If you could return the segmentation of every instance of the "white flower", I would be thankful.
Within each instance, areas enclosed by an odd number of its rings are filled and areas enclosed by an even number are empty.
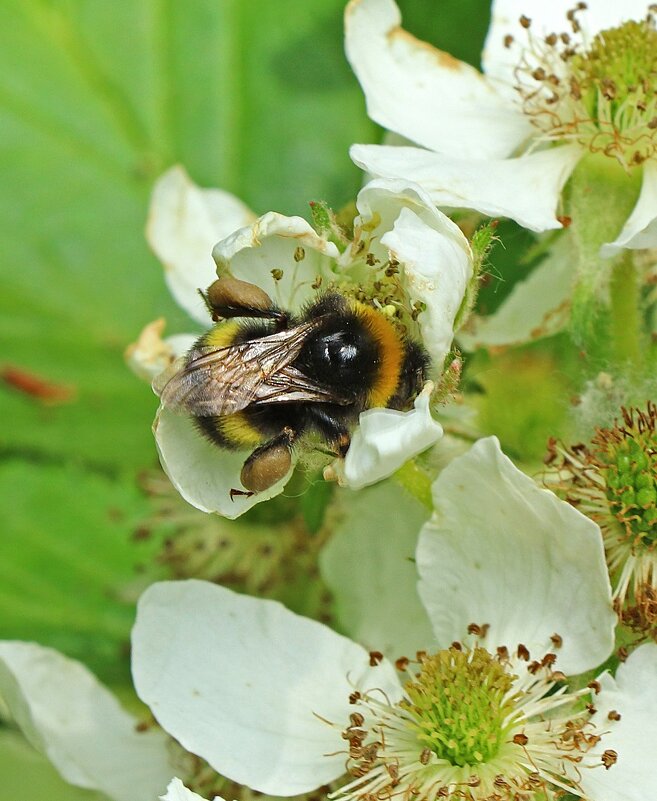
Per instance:
[[[100,791],[115,801],[152,801],[164,788],[175,771],[170,760],[169,739],[161,730],[137,731],[137,720],[124,711],[111,693],[81,664],[64,656],[53,650],[33,643],[13,641],[0,641],[0,699],[7,707],[10,715],[34,748],[49,759],[65,780],[76,786]]]
[[[573,12],[573,0],[557,0],[547,3],[495,0],[483,57],[483,73],[416,39],[400,28],[400,13],[393,0],[351,0],[345,14],[347,55],[366,95],[369,114],[377,122],[420,147],[353,146],[352,158],[373,176],[401,177],[420,183],[439,206],[472,208],[491,216],[506,216],[537,232],[561,227],[556,215],[561,190],[580,158],[588,152],[604,153],[632,170],[641,170],[644,183],[634,209],[620,231],[609,231],[616,239],[602,247],[602,256],[614,256],[621,248],[649,248],[657,245],[657,106],[655,99],[657,64],[657,33],[652,19],[644,23],[649,5],[643,0],[621,3],[593,0]]]
[[[317,295],[317,287],[357,288],[392,313],[401,314],[409,334],[423,343],[431,358],[431,379],[438,379],[453,338],[455,324],[473,269],[469,244],[457,226],[435,208],[425,192],[406,181],[373,181],[359,193],[353,241],[341,250],[325,235],[320,235],[303,219],[270,212],[252,221],[250,213],[233,197],[215,190],[198,190],[178,167],[164,175],[155,187],[147,232],[152,247],[165,264],[167,279],[177,301],[199,322],[211,323],[198,292],[224,274],[259,286],[279,307],[296,312]],[[162,466],[182,497],[197,508],[234,519],[255,504],[281,493],[293,470],[266,491],[255,494],[230,492],[241,488],[240,471],[255,445],[238,451],[221,450],[201,436],[192,419],[160,406],[153,427]],[[364,433],[354,436],[345,464],[337,462],[330,473],[352,487],[365,486],[393,473],[407,460],[435,443],[443,430],[432,418],[423,395],[413,410],[396,414],[391,432],[391,409],[371,409],[364,413]],[[160,366],[168,369],[153,382],[157,392],[180,366],[181,345],[190,339],[161,340],[161,327],[155,322],[129,351],[129,360],[138,373],[152,375]]]
[[[614,617],[600,534],[595,524],[515,469],[493,438],[481,441],[445,469],[434,485],[435,515],[422,529],[417,555],[421,594],[431,622],[436,643],[417,644],[428,650],[396,662],[403,678],[381,654],[368,651],[319,623],[296,616],[277,603],[246,597],[201,581],[154,584],[141,598],[133,639],[133,673],[137,690],[165,730],[223,775],[267,794],[294,795],[340,780],[334,798],[356,799],[396,795],[427,799],[555,799],[562,789],[598,801],[650,798],[657,790],[656,779],[635,763],[633,726],[643,697],[643,740],[638,758],[644,759],[657,732],[655,695],[619,676],[617,682],[604,677],[594,706],[621,714],[621,720],[597,718],[577,702],[588,690],[568,691],[561,673],[590,670],[607,658],[613,647]],[[642,663],[641,677],[657,669],[656,649],[639,649],[623,671]],[[626,761],[622,773],[602,767],[616,758]]]
[[[618,754],[618,759],[608,773],[592,771],[587,778],[586,787],[589,797],[595,801],[642,801],[655,796],[655,760],[657,752],[655,741],[655,688],[657,684],[657,644],[647,644],[638,648],[625,663],[620,665],[614,678],[605,672],[599,679],[600,691],[595,701],[600,724],[608,728],[609,732],[601,741],[603,747]]]
[[[176,777],[168,785],[166,794],[160,797],[161,801],[205,801],[201,796],[185,787],[181,780]],[[219,796],[215,796],[213,801],[225,801]]]

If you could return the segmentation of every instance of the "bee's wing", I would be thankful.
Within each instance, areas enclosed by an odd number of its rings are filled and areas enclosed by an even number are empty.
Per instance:
[[[162,389],[161,402],[165,407],[186,411],[196,416],[226,415],[239,411],[254,402],[268,403],[283,400],[311,400],[311,397],[286,396],[286,369],[299,354],[307,337],[319,324],[319,320],[313,320],[290,329],[267,336],[216,349],[199,346],[184,367],[172,376]],[[310,393],[313,388],[326,394],[326,390],[313,384],[294,368],[291,375],[300,383],[296,391]],[[302,380],[306,382],[305,388],[301,386]]]
[[[334,389],[314,382],[293,366],[289,365],[277,371],[267,380],[258,387],[253,403],[259,405],[289,402],[320,402],[346,405],[354,401],[354,397],[345,394],[341,394]]]

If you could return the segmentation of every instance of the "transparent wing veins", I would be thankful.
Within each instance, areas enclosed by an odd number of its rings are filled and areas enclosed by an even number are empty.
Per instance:
[[[250,340],[221,348],[198,346],[186,364],[167,381],[161,392],[161,404],[166,407],[199,416],[227,415],[242,410],[252,403],[261,404],[302,401],[349,403],[351,399],[342,398],[333,391],[313,381],[291,365],[299,354],[307,337],[320,323],[319,318],[265,337]]]

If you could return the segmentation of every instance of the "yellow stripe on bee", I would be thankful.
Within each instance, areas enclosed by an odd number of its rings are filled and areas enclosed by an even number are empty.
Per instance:
[[[236,336],[240,329],[240,324],[234,320],[227,322],[220,322],[207,332],[203,337],[203,344],[210,347],[219,348],[227,347],[233,344]]]
[[[265,441],[266,437],[250,424],[244,412],[240,411],[229,415],[215,418],[215,424],[218,431],[225,440],[236,448],[247,447],[256,447]],[[241,327],[237,321],[220,322],[207,332],[203,338],[203,345],[214,348],[223,348],[232,345]]]
[[[217,428],[226,441],[236,447],[256,447],[264,442],[267,438],[253,426],[249,422],[244,413],[240,411],[226,416],[216,418]]]
[[[368,407],[385,407],[394,393],[399,381],[403,357],[403,345],[397,332],[393,325],[382,313],[371,307],[352,299],[351,308],[379,346],[380,356],[380,362],[376,378],[368,396],[367,403]]]

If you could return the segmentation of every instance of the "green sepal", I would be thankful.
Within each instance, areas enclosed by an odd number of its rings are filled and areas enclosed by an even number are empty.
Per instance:
[[[473,259],[473,269],[472,276],[466,288],[465,294],[455,318],[454,328],[456,332],[465,323],[476,303],[481,280],[481,276],[485,266],[491,249],[497,240],[496,231],[498,224],[497,220],[492,220],[478,228],[474,233],[470,243]]]

